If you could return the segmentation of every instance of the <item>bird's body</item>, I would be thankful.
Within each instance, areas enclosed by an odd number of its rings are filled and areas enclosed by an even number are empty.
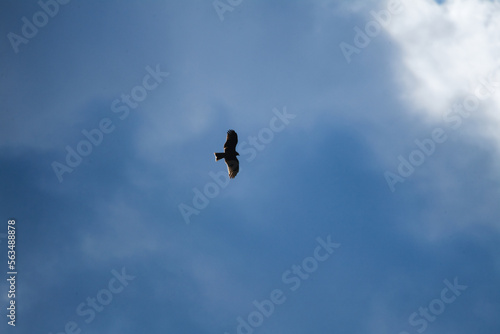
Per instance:
[[[227,137],[226,141],[224,145],[224,153],[214,153],[216,161],[221,160],[219,159],[224,159],[227,165],[228,169],[228,173],[230,178],[234,178],[239,171],[239,162],[237,158],[239,154],[236,150],[236,146],[238,141],[237,133],[233,130],[229,130],[227,133]]]

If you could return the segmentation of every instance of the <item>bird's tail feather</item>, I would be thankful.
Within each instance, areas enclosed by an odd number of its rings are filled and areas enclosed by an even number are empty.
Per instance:
[[[225,156],[225,154],[223,153],[214,153],[216,161],[223,159]]]

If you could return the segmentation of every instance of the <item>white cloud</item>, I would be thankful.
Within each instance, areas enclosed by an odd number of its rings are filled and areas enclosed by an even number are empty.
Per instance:
[[[498,212],[494,203],[498,193],[495,186],[500,178],[497,168],[500,162],[500,134],[498,130],[500,123],[500,44],[500,1],[474,0],[450,0],[440,4],[432,0],[404,1],[405,10],[399,15],[394,17],[386,32],[398,48],[393,58],[395,79],[401,84],[401,99],[410,119],[423,119],[428,121],[428,131],[421,127],[422,123],[408,124],[404,131],[410,135],[401,134],[401,142],[408,144],[408,148],[401,151],[409,153],[412,149],[412,131],[418,129],[416,137],[420,139],[437,127],[445,128],[450,140],[436,149],[437,154],[433,156],[412,176],[415,189],[420,196],[436,196],[430,209],[415,220],[411,219],[407,226],[412,233],[435,241],[455,233],[469,233],[470,228],[481,226],[496,229],[496,217]],[[471,111],[470,117],[462,117],[462,124],[454,130],[443,119],[443,115],[449,113],[454,104],[464,102],[466,98],[474,96],[479,103],[478,107]],[[489,87],[495,90],[492,96],[482,99],[478,98],[477,89],[486,81],[492,82]],[[378,148],[378,155],[384,156],[383,148]],[[471,193],[475,193],[476,203],[470,199]],[[457,206],[457,202],[467,204],[463,206]],[[391,147],[398,147],[396,142]]]
[[[400,80],[406,90],[409,103],[417,110],[425,110],[428,116],[436,120],[441,118],[442,114],[456,102],[473,93],[480,79],[498,70],[500,64],[498,56],[500,51],[500,3],[483,0],[450,0],[441,5],[432,0],[405,1],[405,11],[396,17],[388,27],[388,32],[401,50],[401,60],[396,63],[396,69]],[[500,106],[499,91],[493,99],[496,107]],[[485,110],[489,117],[498,121],[498,117],[490,112]]]

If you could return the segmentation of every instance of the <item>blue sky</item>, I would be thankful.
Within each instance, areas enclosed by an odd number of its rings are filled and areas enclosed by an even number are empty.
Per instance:
[[[500,3],[486,0],[352,1],[69,1],[4,1],[0,6],[1,38],[0,106],[1,211],[0,244],[4,275],[7,271],[7,220],[16,219],[16,329],[7,324],[8,281],[0,281],[1,332],[34,333],[385,333],[498,333],[500,326],[500,233],[500,137],[498,133],[500,98]],[[213,152],[222,150],[227,129],[235,129],[239,135],[240,173],[229,182],[224,162],[215,162]]]

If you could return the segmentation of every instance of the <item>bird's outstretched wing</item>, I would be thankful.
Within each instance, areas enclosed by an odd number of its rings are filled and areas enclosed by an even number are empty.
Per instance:
[[[235,177],[239,171],[239,162],[237,158],[235,158],[232,160],[225,159],[226,165],[227,163],[228,172],[229,176],[231,179]]]
[[[235,131],[233,130],[229,130],[227,133],[227,137],[226,141],[224,145],[224,150],[233,151],[237,150],[236,149],[236,146],[238,142],[238,137]]]

